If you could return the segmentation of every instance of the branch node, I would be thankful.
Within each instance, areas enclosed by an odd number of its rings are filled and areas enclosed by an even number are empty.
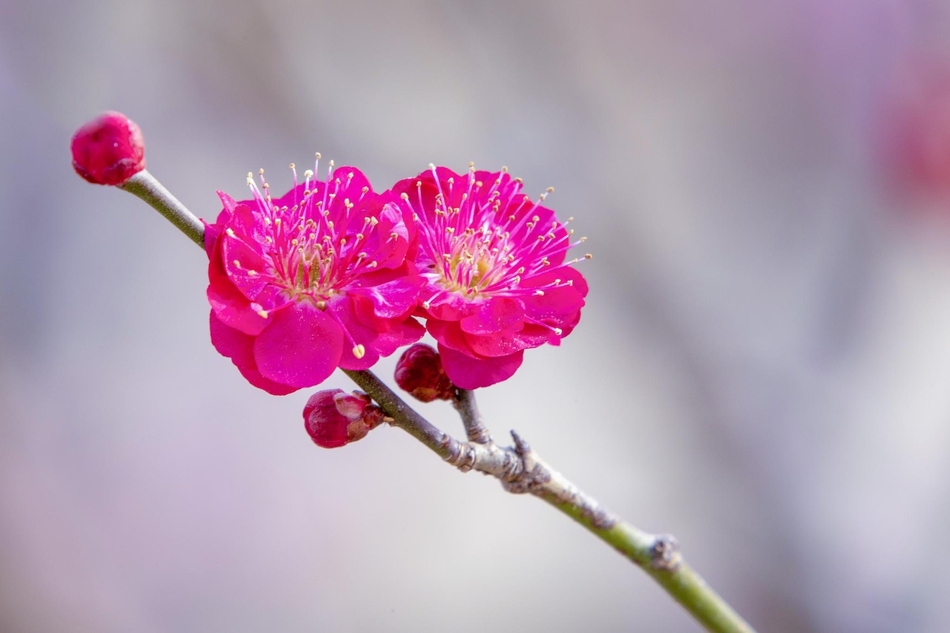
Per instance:
[[[444,459],[464,473],[472,470],[476,463],[477,457],[474,447],[467,443],[457,443],[458,451],[455,455],[450,455]],[[445,443],[451,442],[451,438],[446,435],[443,441]]]
[[[670,572],[675,572],[680,566],[682,562],[682,557],[678,541],[671,535],[659,535],[650,549],[651,567],[656,570]]]
[[[525,457],[531,452],[531,448],[528,442],[521,437],[516,431],[512,430],[510,432],[515,445],[515,450],[520,456]]]

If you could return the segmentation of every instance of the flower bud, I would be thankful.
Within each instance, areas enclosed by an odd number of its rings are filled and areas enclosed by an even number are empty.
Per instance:
[[[423,402],[430,402],[437,399],[450,400],[454,397],[455,387],[443,369],[440,356],[432,347],[419,343],[413,345],[406,350],[398,361],[395,372],[395,380],[401,388],[417,399]]]
[[[71,147],[74,170],[90,183],[106,185],[121,185],[134,175],[145,168],[144,141],[139,127],[124,115],[118,112],[108,111],[79,128],[72,138]]]
[[[348,394],[339,389],[320,391],[312,395],[305,406],[303,413],[306,430],[315,444],[324,448],[336,448],[361,439],[371,430],[380,424],[383,419],[382,411],[372,403],[369,397],[359,392]]]

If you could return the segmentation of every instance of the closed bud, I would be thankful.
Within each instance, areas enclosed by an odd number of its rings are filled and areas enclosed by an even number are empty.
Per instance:
[[[359,392],[348,394],[339,389],[319,391],[310,397],[303,410],[303,415],[306,430],[315,444],[324,448],[336,448],[361,439],[382,422],[384,416],[381,410],[366,395]]]
[[[432,347],[424,344],[414,344],[406,350],[398,361],[395,372],[395,380],[401,388],[417,399],[423,402],[430,402],[437,399],[450,400],[454,398],[455,388],[443,369],[440,356]]]
[[[79,128],[74,135],[71,142],[71,148],[74,170],[90,183],[106,185],[121,185],[145,167],[144,142],[141,131],[135,123],[119,112],[109,111]]]

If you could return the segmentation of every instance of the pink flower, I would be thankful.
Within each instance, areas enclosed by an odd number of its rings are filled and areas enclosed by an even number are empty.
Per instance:
[[[93,184],[112,185],[121,185],[134,175],[145,168],[144,141],[140,128],[123,114],[113,111],[108,111],[78,129],[71,140],[71,151],[73,158],[73,167],[78,174]]]
[[[419,339],[425,330],[412,317],[421,280],[406,257],[413,230],[391,194],[375,195],[363,173],[353,167],[341,167],[334,172],[331,161],[327,184],[306,171],[304,183],[296,186],[280,199],[272,200],[262,175],[262,192],[248,175],[254,199],[238,202],[219,191],[224,207],[215,223],[206,225],[205,244],[210,259],[208,297],[211,307],[211,339],[218,352],[230,358],[250,383],[277,396],[321,383],[338,367],[352,370],[369,369],[379,358]]]
[[[571,234],[542,203],[546,193],[536,202],[521,192],[522,182],[503,172],[470,171],[462,177],[446,168],[431,166],[431,170],[397,183],[393,190],[404,207],[412,208],[418,232],[418,251],[414,259],[418,270],[426,281],[420,295],[421,315],[428,317],[427,329],[437,340],[444,369],[455,385],[466,390],[487,386],[508,379],[522,363],[524,350],[548,343],[555,345],[577,325],[588,289],[584,277],[571,266],[579,260],[565,261],[567,250],[581,241],[571,243]]]

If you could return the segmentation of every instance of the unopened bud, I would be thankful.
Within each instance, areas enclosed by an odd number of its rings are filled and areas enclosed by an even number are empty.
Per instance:
[[[348,394],[339,389],[319,391],[310,397],[303,411],[306,430],[315,444],[324,448],[336,448],[361,439],[371,430],[380,424],[384,417],[382,411],[372,403],[369,397],[359,392]]]
[[[417,399],[423,402],[430,402],[437,399],[450,400],[454,397],[455,388],[443,369],[440,356],[433,348],[425,344],[417,343],[408,348],[403,354],[397,363],[395,374],[395,381],[401,388]]]
[[[73,136],[71,143],[74,170],[90,183],[106,185],[121,185],[134,175],[145,168],[144,143],[141,131],[135,123],[119,112],[109,111],[80,127]]]

